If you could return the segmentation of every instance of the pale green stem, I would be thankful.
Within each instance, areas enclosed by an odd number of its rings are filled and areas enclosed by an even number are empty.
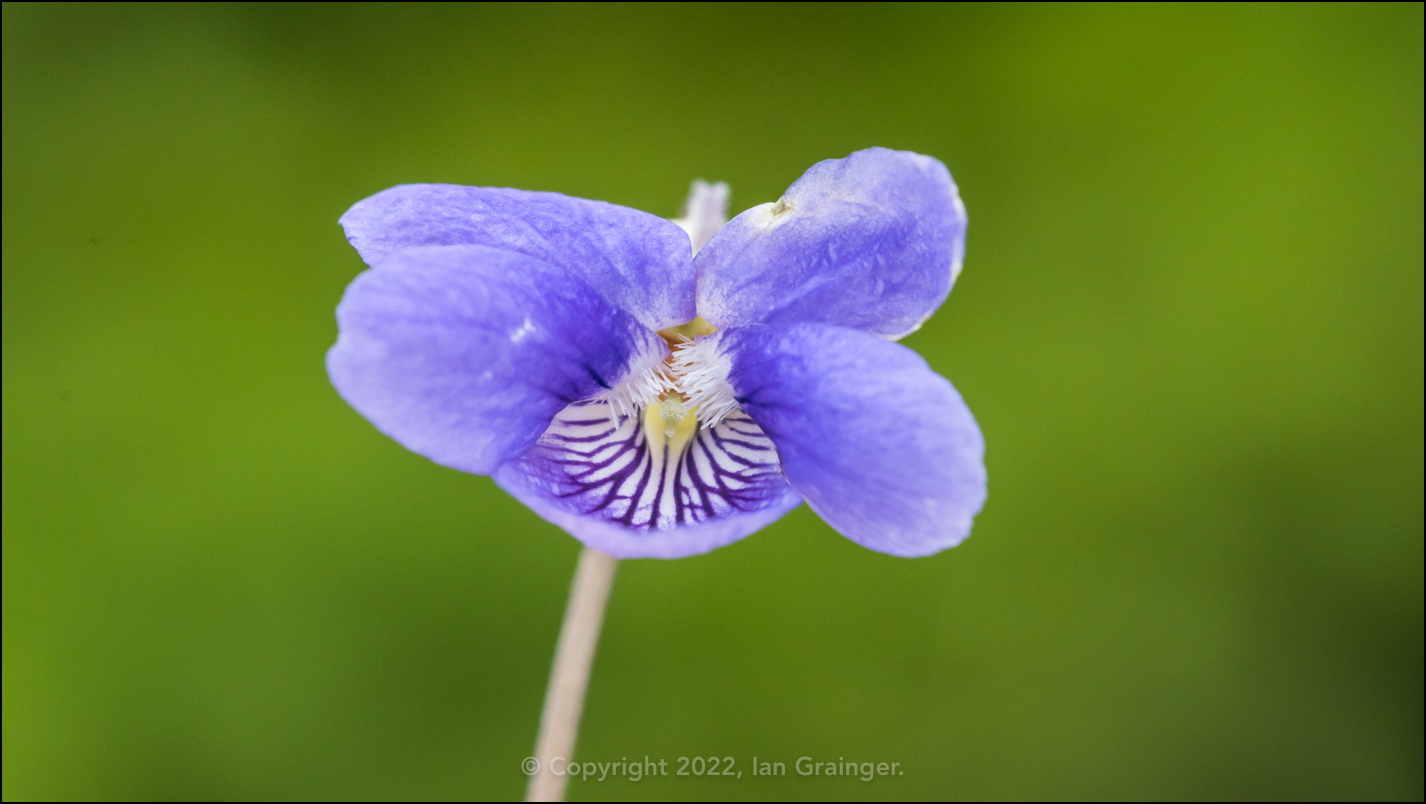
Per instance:
[[[604,614],[618,559],[585,546],[581,552],[556,649],[537,738],[535,757],[539,762],[538,770],[529,780],[526,801],[563,801],[567,776],[551,773],[551,761],[557,761],[557,769],[562,770],[572,759],[590,673]]]

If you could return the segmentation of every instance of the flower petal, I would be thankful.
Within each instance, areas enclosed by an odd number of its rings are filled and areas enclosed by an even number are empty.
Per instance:
[[[954,546],[966,537],[987,495],[982,436],[975,420],[955,389],[911,350],[854,330],[817,324],[751,326],[723,331],[723,346],[733,363],[729,379],[740,404],[776,444],[788,482],[828,524],[853,541],[875,550],[901,556],[923,556]]]
[[[406,447],[444,465],[474,473],[492,473],[499,464],[529,449],[561,409],[613,387],[649,349],[668,355],[664,342],[628,314],[609,304],[566,270],[520,254],[482,246],[440,246],[403,249],[353,280],[337,309],[339,337],[326,358],[331,381],[345,400],[380,429]]]
[[[703,553],[740,539],[777,519],[802,501],[781,474],[777,451],[753,421],[741,413],[703,430],[692,416],[670,437],[655,406],[639,416],[619,417],[603,399],[575,403],[558,415],[538,443],[521,457],[502,466],[495,475],[496,482],[540,515],[593,547],[621,558],[647,557],[674,558]]]
[[[555,193],[441,184],[415,184],[392,187],[357,203],[339,219],[350,241],[369,265],[376,265],[395,252],[408,247],[432,245],[482,245],[517,252],[568,269],[611,302],[654,330],[685,323],[695,317],[693,274],[690,265],[692,250],[688,235],[673,222],[634,209]]]
[[[752,207],[732,220],[699,252],[695,260],[699,315],[721,328],[758,323],[816,322],[852,327],[895,340],[913,331],[940,306],[949,292],[963,260],[966,212],[948,170],[937,159],[908,152],[874,148],[816,164],[788,189],[780,202]]]

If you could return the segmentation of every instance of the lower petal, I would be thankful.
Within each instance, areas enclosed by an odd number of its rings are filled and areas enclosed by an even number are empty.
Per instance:
[[[776,448],[758,426],[744,414],[731,415],[713,427],[701,428],[691,415],[669,436],[654,406],[635,416],[619,416],[606,401],[593,400],[572,404],[559,414],[532,449],[495,472],[496,482],[543,517],[591,546],[618,557],[675,558],[707,552],[737,540],[778,519],[802,501],[783,478]]]
[[[722,344],[733,365],[728,380],[741,407],[776,444],[788,482],[829,525],[859,544],[892,555],[923,556],[956,545],[969,534],[972,522],[987,497],[983,439],[974,418],[954,387],[909,349],[856,330],[817,324],[751,326],[724,331]]]

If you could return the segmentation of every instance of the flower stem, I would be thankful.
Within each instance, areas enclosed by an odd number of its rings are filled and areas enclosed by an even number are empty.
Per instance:
[[[563,801],[567,776],[551,774],[550,761],[561,758],[561,769],[572,759],[589,676],[607,601],[618,559],[586,546],[581,552],[558,641],[538,732],[535,755],[539,762],[537,773],[531,776],[525,801]]]

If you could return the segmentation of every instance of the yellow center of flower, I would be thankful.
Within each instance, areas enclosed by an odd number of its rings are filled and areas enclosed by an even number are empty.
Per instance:
[[[663,441],[683,443],[696,431],[698,424],[698,406],[691,401],[686,394],[676,389],[670,389],[649,400],[643,411],[643,425],[650,441]],[[684,324],[659,330],[657,334],[669,345],[670,353],[662,368],[663,373],[676,384],[679,372],[676,360],[679,352],[693,343],[696,337],[715,334],[718,329],[700,316]]]
[[[679,448],[698,430],[698,420],[695,407],[685,406],[685,399],[678,391],[670,392],[660,403],[647,405],[643,412],[643,424],[647,438],[655,447],[667,442]]]
[[[717,328],[699,316],[690,322],[656,332],[668,344],[669,354],[661,358],[651,353],[640,359],[630,376],[604,395],[616,416],[622,417],[640,413],[641,423],[650,445],[685,444],[699,426],[712,427],[738,408],[726,380],[729,364],[717,347]]]

